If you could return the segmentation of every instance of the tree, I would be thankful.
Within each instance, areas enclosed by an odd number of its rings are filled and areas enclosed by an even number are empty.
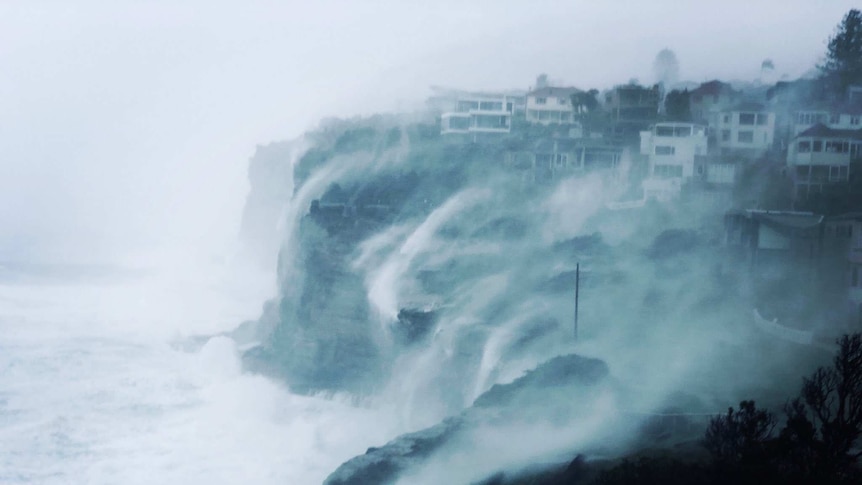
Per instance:
[[[590,90],[577,92],[571,95],[572,104],[575,112],[579,114],[586,114],[597,111],[599,107],[599,103],[597,97],[599,93],[595,88]]]
[[[575,114],[576,120],[582,124],[586,131],[591,132],[598,132],[602,131],[604,123],[604,114],[600,109],[600,105],[597,97],[599,93],[595,88],[588,91],[581,91],[571,95],[571,101]]]
[[[765,444],[771,437],[776,421],[774,416],[769,411],[757,409],[754,401],[742,401],[737,412],[730,407],[726,415],[720,415],[711,419],[704,438],[704,445],[718,463],[732,466],[755,462],[762,458],[765,452]]]
[[[862,12],[856,9],[852,9],[845,16],[842,21],[836,28],[835,35],[830,38],[827,47],[826,61],[819,67],[828,86],[837,94],[843,94],[848,86],[852,84],[862,84]]]
[[[691,116],[690,109],[690,94],[686,88],[684,91],[674,90],[669,92],[665,98],[665,112],[668,119],[672,121],[690,121]]]
[[[819,368],[811,377],[804,380],[800,396],[810,411],[812,422],[819,431],[827,464],[841,468],[856,461],[862,454],[856,447],[862,432],[862,334],[844,335],[838,340],[839,350],[830,368]]]
[[[844,335],[837,342],[839,349],[831,367],[820,367],[811,377],[804,379],[800,397],[792,401],[785,407],[786,423],[779,436],[777,454],[781,461],[786,474],[814,483],[835,482],[857,483],[859,476],[858,462],[862,454],[859,448],[862,435],[862,334]]]

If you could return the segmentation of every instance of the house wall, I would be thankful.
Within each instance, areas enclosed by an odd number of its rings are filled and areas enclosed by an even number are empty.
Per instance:
[[[690,100],[690,112],[693,120],[700,121],[712,125],[717,121],[718,113],[726,109],[736,102],[738,96],[727,93],[714,95],[700,95],[696,93],[692,93]]]
[[[829,120],[829,112],[821,110],[801,110],[793,113],[792,116],[792,136],[795,136],[810,128],[816,124],[819,123],[827,124]]]
[[[720,163],[712,163],[707,166],[706,181],[714,184],[731,185],[735,183],[736,173],[736,165],[727,163],[724,164]]]
[[[526,119],[530,122],[543,124],[560,123],[569,123],[573,122],[573,109],[571,101],[568,97],[528,95],[526,103]]]
[[[862,128],[862,115],[858,114],[830,114],[828,122],[828,127],[835,129],[857,129]]]
[[[641,132],[641,153],[649,157],[650,176],[662,178],[672,177],[688,179],[701,174],[695,173],[695,157],[707,154],[707,139],[705,130],[702,126],[688,123],[659,123],[654,126],[652,130]],[[687,130],[689,134],[681,134]]]
[[[775,133],[776,117],[775,113],[762,111],[758,112],[750,111],[726,111],[720,113],[716,133],[717,144],[720,149],[741,150],[749,150],[761,155],[771,148],[774,141]]]
[[[826,185],[834,183],[847,182],[849,178],[851,155],[851,149],[854,141],[834,138],[800,137],[793,140],[788,147],[787,162],[791,179],[795,182],[794,195],[796,199],[809,197],[813,194],[822,192]],[[838,148],[839,152],[829,150]]]
[[[470,133],[508,133],[511,129],[512,114],[515,110],[516,105],[511,96],[505,95],[470,93],[450,99],[446,105],[447,111],[441,114],[441,134]]]

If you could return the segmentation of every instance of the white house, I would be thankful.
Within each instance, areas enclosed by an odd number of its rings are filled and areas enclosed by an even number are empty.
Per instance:
[[[649,161],[649,175],[661,178],[676,178],[689,179],[696,176],[703,175],[703,168],[696,165],[696,156],[704,156],[707,152],[707,141],[706,130],[705,126],[689,123],[677,123],[670,122],[655,124],[651,129],[640,133],[641,154],[647,156]]]
[[[707,141],[706,126],[690,123],[657,123],[649,130],[640,132],[640,153],[648,159],[649,174],[642,184],[646,197],[667,200],[677,196],[683,183],[695,177],[703,177],[705,172],[703,161],[707,152]]]
[[[519,110],[523,110],[525,103],[525,95],[521,92],[473,92],[433,88],[436,94],[428,100],[429,105],[441,113],[441,134],[510,133],[513,114]]]
[[[526,100],[526,120],[531,123],[548,124],[557,123],[561,124],[572,123],[575,121],[574,116],[576,113],[571,101],[571,95],[582,92],[582,90],[572,87],[543,87],[527,93]]]
[[[739,99],[741,93],[735,90],[728,84],[717,80],[713,80],[702,84],[690,92],[690,111],[692,120],[709,124],[713,124],[718,116],[719,112],[735,104]]]
[[[795,111],[792,116],[792,124],[793,136],[798,135],[804,131],[819,123],[833,129],[853,130],[862,128],[862,105],[846,105],[820,109],[803,109]]]
[[[830,184],[849,182],[851,162],[862,158],[862,129],[854,130],[844,130],[832,129],[820,123],[797,135],[788,147],[787,160],[787,168],[794,185],[794,198],[806,198],[812,194],[822,192],[824,187]]]
[[[714,128],[716,136],[716,144],[722,153],[745,153],[750,156],[757,157],[767,152],[773,145],[775,136],[776,120],[776,114],[768,110],[762,105],[757,103],[744,103],[721,111],[717,119],[717,124]]]

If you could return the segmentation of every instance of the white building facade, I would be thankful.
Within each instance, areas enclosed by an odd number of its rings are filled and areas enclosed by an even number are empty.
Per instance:
[[[771,149],[775,140],[776,114],[767,110],[763,106],[755,104],[747,104],[722,111],[718,116],[717,125],[714,129],[718,148],[724,153],[735,152],[743,152],[753,156],[761,156]]]
[[[862,158],[862,130],[835,130],[820,123],[799,134],[788,147],[787,166],[790,177],[794,183],[794,198],[806,198],[813,194],[820,193],[828,184],[845,183],[849,181],[851,162]]]
[[[814,109],[798,110],[792,113],[792,131],[795,136],[819,123],[824,125],[831,129],[848,130],[857,130],[862,128],[862,107],[840,107],[832,109]]]
[[[679,195],[682,184],[686,181],[696,177],[700,178],[705,175],[705,167],[702,161],[707,153],[707,131],[705,126],[691,123],[658,123],[649,130],[640,132],[640,152],[648,161],[648,177],[642,182],[646,198],[655,198],[661,200],[669,200]]]
[[[689,123],[658,123],[649,130],[640,132],[641,154],[647,156],[649,161],[649,175],[653,177],[689,179],[693,177],[703,175],[703,169],[696,164],[696,157],[707,155],[707,138],[705,126]]]
[[[542,124],[570,124],[575,122],[576,111],[572,104],[571,96],[582,91],[573,87],[544,87],[527,93],[526,100],[526,118],[528,122]]]
[[[473,92],[450,90],[446,91],[438,90],[440,93],[428,100],[430,104],[441,112],[441,134],[510,133],[513,114],[523,109],[526,101],[525,95],[516,92],[508,93]]]

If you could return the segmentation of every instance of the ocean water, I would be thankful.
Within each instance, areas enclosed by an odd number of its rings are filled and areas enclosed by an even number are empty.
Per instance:
[[[6,265],[0,269],[0,484],[75,484],[293,484],[320,483],[338,464],[401,431],[387,413],[335,396],[298,396],[279,382],[242,372],[235,341],[219,334],[259,315],[262,303],[275,292],[272,276],[216,263],[204,268],[175,266],[152,271],[132,272],[112,268]]]

